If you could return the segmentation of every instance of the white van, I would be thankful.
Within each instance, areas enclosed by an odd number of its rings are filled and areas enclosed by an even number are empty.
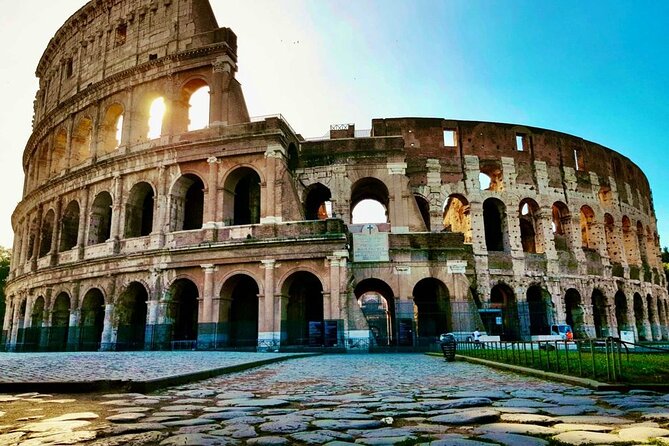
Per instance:
[[[563,340],[566,339],[566,335],[569,330],[573,335],[573,331],[569,324],[554,324],[552,325],[551,326],[551,335],[554,336],[559,336],[559,338]]]

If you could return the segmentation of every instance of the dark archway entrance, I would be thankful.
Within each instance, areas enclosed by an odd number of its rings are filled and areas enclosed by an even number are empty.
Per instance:
[[[260,184],[260,178],[257,172],[251,168],[247,167],[241,167],[234,170],[228,177],[225,182],[224,193],[224,218],[227,225],[243,225],[256,224],[260,222],[261,197]]]
[[[597,338],[604,337],[609,335],[608,310],[607,300],[603,293],[598,289],[594,289],[592,296],[592,304],[593,320],[595,328],[595,335]]]
[[[320,183],[317,183],[310,186],[307,193],[304,206],[305,210],[305,220],[320,220],[332,217],[328,213],[328,204],[331,204],[331,191],[326,187]]]
[[[259,288],[255,280],[246,275],[240,274],[232,277],[226,281],[221,290],[219,308],[219,318],[217,342],[217,347],[225,347],[255,349],[257,345],[258,334]]]
[[[63,351],[67,349],[69,327],[70,307],[70,299],[67,293],[63,292],[56,297],[54,302],[51,319],[51,325],[49,329],[49,335],[48,350],[53,351]]]
[[[527,309],[529,324],[529,332],[530,336],[550,335],[550,326],[553,321],[552,303],[550,293],[546,290],[537,285],[529,287],[526,295],[527,303]]]
[[[178,279],[171,285],[170,290],[171,299],[169,307],[169,318],[172,322],[172,349],[192,349],[196,347],[198,330],[198,302],[199,292],[197,286],[191,281],[187,279]]]
[[[82,302],[80,324],[79,350],[88,351],[96,351],[100,349],[101,340],[103,329],[105,312],[104,307],[105,304],[103,294],[99,289],[93,288],[86,293]]]
[[[581,338],[586,338],[588,336],[584,328],[584,316],[580,293],[574,289],[568,289],[565,294],[565,300],[566,322],[573,329],[574,337]]]
[[[500,314],[494,318],[494,323],[490,323],[486,327],[487,334],[499,335],[502,340],[511,341],[520,340],[521,334],[516,297],[510,287],[505,284],[501,283],[492,287],[490,298],[490,305],[491,309],[498,310]],[[500,317],[502,324],[498,324]]]
[[[320,347],[324,344],[323,331],[323,290],[321,282],[314,274],[307,272],[296,272],[287,279],[283,286],[283,296],[287,296],[282,301],[282,336],[286,341],[286,345],[291,346],[299,345],[304,346]]]
[[[500,200],[493,198],[489,198],[483,202],[483,213],[485,236],[486,246],[488,251],[505,251],[507,243],[506,226],[505,220],[506,216],[505,205]]]
[[[144,347],[146,327],[148,293],[144,285],[138,282],[131,282],[119,297],[116,307],[117,335],[115,350],[142,350]]]
[[[440,334],[452,331],[451,314],[451,310],[448,289],[441,281],[433,278],[425,278],[418,282],[414,288],[413,293],[413,299],[417,309],[417,313],[416,328],[418,345],[428,345],[436,342]]]
[[[629,330],[629,323],[628,314],[627,299],[625,295],[622,290],[616,292],[614,299],[615,305],[615,309],[616,323],[618,328],[618,332],[619,336],[621,331]]]
[[[643,299],[639,293],[635,293],[633,298],[633,302],[635,318],[635,322],[638,336],[639,340],[648,340],[644,320],[644,316],[645,312]]]
[[[43,328],[45,301],[43,297],[39,296],[33,304],[31,315],[31,322],[30,327],[25,330],[24,350],[29,351],[37,351],[41,349],[41,340]]]

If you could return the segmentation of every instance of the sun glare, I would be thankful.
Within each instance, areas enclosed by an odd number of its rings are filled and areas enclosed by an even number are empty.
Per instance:
[[[166,110],[164,98],[159,96],[158,98],[154,99],[151,105],[149,115],[149,129],[147,135],[147,139],[153,139],[161,137],[162,130],[163,118]]]

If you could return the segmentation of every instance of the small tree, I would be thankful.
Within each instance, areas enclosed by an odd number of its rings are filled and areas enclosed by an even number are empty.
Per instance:
[[[0,332],[2,332],[3,326],[6,307],[4,289],[6,280],[8,276],[11,256],[11,250],[0,246]]]
[[[665,275],[667,278],[668,283],[669,281],[669,248],[665,247],[664,247],[661,254],[661,257],[664,269]]]

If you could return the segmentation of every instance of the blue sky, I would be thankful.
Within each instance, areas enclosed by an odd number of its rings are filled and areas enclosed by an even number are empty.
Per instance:
[[[261,1],[211,0],[220,25],[231,27],[239,37],[239,79],[242,83],[251,115],[283,113],[294,128],[305,136],[323,135],[333,123],[355,123],[357,128],[369,128],[374,117],[419,116],[510,122],[567,132],[601,144],[628,156],[647,173],[653,192],[662,246],[669,246],[669,208],[666,124],[669,120],[669,31],[669,2],[483,1],[358,1],[349,3],[321,0]],[[33,72],[46,43],[63,21],[83,3],[70,0],[26,1],[0,0],[3,11],[14,11],[0,18],[0,36],[6,41],[22,43],[0,49],[4,62],[0,68],[0,89],[17,106],[0,111],[0,131],[7,136],[4,150],[0,151],[0,176],[7,191],[0,204],[0,245],[12,246],[8,218],[21,195],[20,154],[29,135],[32,103],[37,84]],[[34,10],[38,4],[42,13],[35,17]]]

